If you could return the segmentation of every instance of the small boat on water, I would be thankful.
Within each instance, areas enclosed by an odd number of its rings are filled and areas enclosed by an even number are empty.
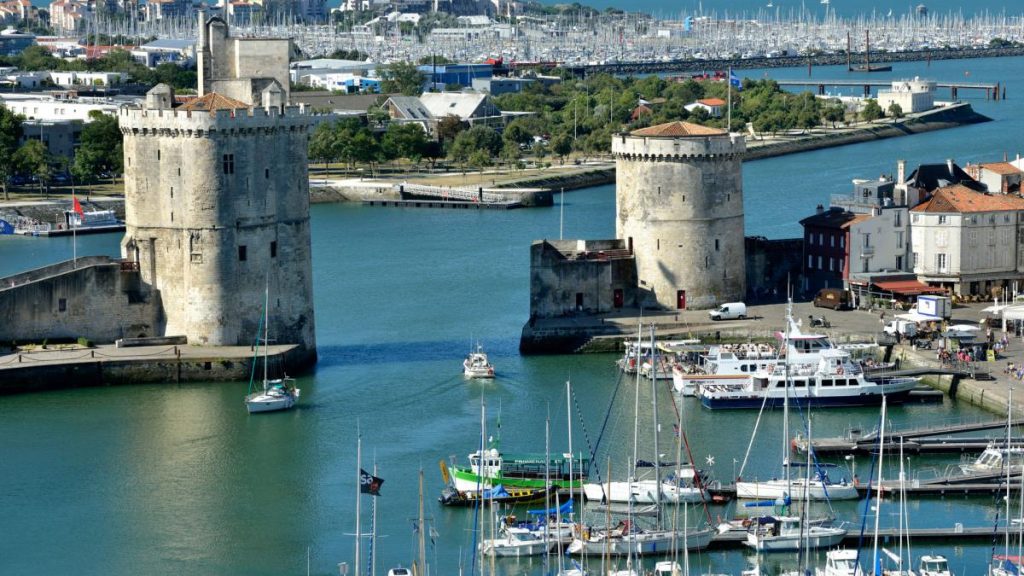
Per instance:
[[[485,540],[478,545],[481,553],[488,556],[505,557],[516,557],[540,555],[547,554],[555,544],[551,540],[546,540],[543,536],[524,528],[504,526],[501,530],[501,535],[497,538]]]
[[[549,459],[542,454],[507,454],[499,452],[496,448],[484,449],[483,454],[478,450],[468,455],[469,467],[451,466],[450,473],[447,464],[441,463],[442,475],[446,483],[452,485],[456,490],[465,492],[502,485],[507,489],[521,488],[544,489],[550,484],[561,489],[578,489],[586,479],[586,471],[589,467],[589,458],[580,453],[573,459],[573,478],[569,478],[569,467],[570,457],[566,455],[553,456]]]
[[[295,380],[286,376],[279,379],[268,379],[268,371],[269,313],[268,309],[269,301],[269,289],[265,293],[265,300],[263,324],[263,373],[262,390],[258,390],[247,395],[244,400],[248,413],[256,413],[285,410],[294,407],[300,395],[300,391],[295,385]],[[260,349],[257,345],[256,354],[258,355]],[[250,384],[250,391],[252,387],[252,378]]]
[[[463,362],[464,371],[464,375],[469,378],[494,378],[495,374],[493,365],[490,364],[487,354],[483,352],[482,346],[477,344],[476,350],[469,353]]]
[[[583,489],[587,500],[605,503],[617,503],[654,504],[660,502],[698,502],[702,500],[702,491],[697,482],[700,472],[695,470],[692,465],[687,464],[676,468],[674,472],[659,481],[652,478],[584,484]],[[661,489],[660,500],[657,490]],[[638,468],[645,464],[641,462]]]
[[[470,507],[480,504],[487,505],[501,505],[532,504],[542,502],[547,498],[558,499],[558,488],[547,489],[541,488],[537,489],[529,488],[507,488],[502,485],[480,490],[459,491],[449,484],[442,492],[439,501],[442,505]]]
[[[919,564],[918,576],[952,576],[952,572],[949,567],[948,560],[943,555],[926,555],[921,557]]]
[[[1019,470],[1024,466],[1024,448],[1017,447],[1008,449],[990,444],[978,457],[971,461],[960,464],[961,471],[965,474],[980,474],[1004,471],[1007,463],[1013,468]]]
[[[859,552],[855,549],[837,549],[826,552],[826,563],[824,568],[817,568],[815,572],[816,576],[863,576],[863,572],[857,562]]]
[[[799,516],[766,516],[755,519],[748,532],[745,544],[758,552],[771,552],[794,551],[799,550],[802,546],[806,549],[828,548],[840,543],[847,533],[845,529],[836,527],[820,525],[810,525],[804,526]]]
[[[567,548],[567,554],[600,556],[604,554],[615,555],[648,555],[656,553],[666,554],[675,551],[705,549],[716,532],[710,528],[673,530],[667,529],[655,529],[649,530],[637,527],[629,520],[624,520],[615,526],[605,529],[584,529]]]

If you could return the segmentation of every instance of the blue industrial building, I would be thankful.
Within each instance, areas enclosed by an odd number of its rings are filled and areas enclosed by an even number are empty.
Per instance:
[[[9,28],[0,32],[0,56],[14,56],[18,55],[27,48],[36,44],[36,39],[35,35],[28,33],[21,33]]]
[[[433,66],[429,65],[422,65],[417,68],[425,76],[425,85],[428,89],[432,88],[442,90],[447,86],[456,84],[466,87],[472,86],[474,78],[490,78],[494,69],[493,64],[450,64]]]

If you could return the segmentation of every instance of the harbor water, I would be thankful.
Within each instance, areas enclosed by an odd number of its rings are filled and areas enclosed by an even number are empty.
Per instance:
[[[572,411],[574,450],[597,448],[597,465],[621,479],[632,450],[636,383],[620,379],[610,355],[522,357],[516,352],[520,330],[528,315],[529,242],[559,236],[559,207],[510,211],[462,211],[368,208],[356,205],[317,205],[312,211],[317,337],[320,359],[315,371],[298,379],[303,392],[297,410],[250,417],[241,404],[248,382],[145,385],[60,391],[0,398],[0,511],[0,574],[126,574],[269,575],[306,573],[333,574],[354,559],[357,432],[362,435],[362,467],[385,480],[379,497],[363,496],[363,533],[369,533],[372,503],[378,522],[375,558],[378,573],[414,559],[418,470],[425,472],[430,574],[473,574],[474,510],[442,508],[435,502],[442,486],[437,462],[455,457],[461,464],[480,442],[481,401],[487,405],[487,435],[511,452],[544,452],[545,420],[550,419],[552,454],[569,450],[564,382],[572,381],[576,406]],[[1009,100],[997,103],[975,100],[976,108],[998,122],[749,163],[744,168],[748,234],[774,238],[798,235],[798,222],[832,194],[848,192],[851,178],[894,172],[897,157],[909,163],[992,160],[1016,153],[1024,59],[899,64],[893,75],[954,76],[1009,83]],[[697,465],[724,482],[734,477],[748,447],[756,412],[708,412],[688,398],[683,422]],[[913,527],[993,526],[1004,505],[1002,499],[949,497],[912,502],[908,515]],[[606,238],[614,234],[614,188],[606,185],[565,195],[564,237]],[[0,239],[0,276],[71,257],[71,238],[42,239],[9,237]],[[778,476],[782,455],[781,412],[765,413],[744,478]],[[949,402],[893,408],[890,419],[897,428],[1000,416]],[[990,546],[952,542],[916,547],[913,554],[945,553],[957,574],[982,573]],[[814,436],[835,436],[852,427],[873,430],[880,416],[875,408],[814,413]],[[464,381],[460,361],[478,341],[490,355],[499,376],[492,382]],[[691,554],[701,573],[736,573],[747,562],[743,551]],[[673,404],[664,385],[659,388],[660,453],[673,454]],[[642,383],[639,456],[654,458],[650,387]],[[78,254],[117,254],[119,234],[79,237]],[[497,560],[499,574],[543,574],[543,560]],[[944,471],[956,458],[911,458],[912,478]],[[830,472],[834,479],[869,476],[870,460],[861,457]],[[864,502],[836,504],[836,514],[859,529]],[[881,525],[896,525],[895,501],[886,500]],[[773,555],[769,566],[793,566],[796,555]],[[735,508],[716,507],[708,512],[712,520],[735,513]],[[890,458],[883,475],[895,479],[897,458]],[[793,433],[802,428],[803,414],[793,413]],[[838,78],[846,71],[815,70]],[[703,510],[691,510],[690,520],[705,516]]]

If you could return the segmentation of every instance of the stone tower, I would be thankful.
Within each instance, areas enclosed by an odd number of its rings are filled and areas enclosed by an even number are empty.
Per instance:
[[[638,299],[643,306],[669,309],[686,308],[710,308],[724,302],[743,300],[746,291],[743,194],[741,164],[746,142],[741,135],[684,122],[673,122],[614,136],[611,149],[616,159],[617,234],[635,254],[639,287]]]
[[[304,361],[315,361],[307,152],[308,135],[311,119],[304,108],[288,106],[274,68],[264,77],[240,77],[233,68],[230,78],[204,77],[208,90],[200,97],[178,106],[171,88],[162,84],[149,91],[143,108],[122,108],[119,117],[124,143],[126,234],[122,244],[122,256],[138,263],[143,282],[158,294],[163,317],[157,333],[187,336],[190,343],[217,345],[250,345],[256,337],[264,308],[264,288],[269,290],[269,338],[278,344],[299,344],[305,352]],[[232,43],[223,22],[216,18],[202,23],[203,55],[222,60]],[[258,54],[277,50],[282,40],[271,40],[269,49],[250,39],[245,43]],[[231,89],[234,98],[215,92],[219,84]],[[211,44],[211,35],[225,40]]]

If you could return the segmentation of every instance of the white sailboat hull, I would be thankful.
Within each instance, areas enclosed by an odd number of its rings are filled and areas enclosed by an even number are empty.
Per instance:
[[[823,485],[820,481],[811,481],[805,490],[805,481],[801,479],[791,481],[779,480],[744,482],[736,482],[736,490],[737,498],[748,499],[778,499],[783,498],[787,495],[793,500],[810,500],[814,501],[835,500],[851,500],[858,499],[859,495],[856,487],[849,483]]]
[[[714,534],[713,529],[689,530],[685,535],[680,531],[673,536],[673,530],[659,530],[607,537],[602,534],[597,534],[586,540],[575,538],[566,551],[575,555],[601,555],[605,553],[612,555],[621,555],[634,554],[641,555],[658,554],[681,550],[685,549],[694,550],[707,548]],[[676,543],[673,550],[673,539]]]
[[[257,413],[284,410],[292,408],[295,404],[296,398],[289,394],[285,393],[276,393],[272,391],[255,393],[245,398],[245,404],[249,413]],[[299,394],[296,389],[296,396]]]
[[[689,503],[701,501],[702,495],[699,489],[692,487],[683,487],[675,486],[670,483],[660,482],[653,480],[642,480],[633,482],[621,481],[583,484],[584,493],[588,501],[611,503],[658,504],[657,489],[661,488],[661,502],[676,503],[674,502]]]
[[[486,555],[492,555],[498,557],[520,557],[542,555],[547,554],[554,544],[550,542],[536,541],[538,542],[523,542],[501,538],[481,543],[480,548],[481,552]]]

